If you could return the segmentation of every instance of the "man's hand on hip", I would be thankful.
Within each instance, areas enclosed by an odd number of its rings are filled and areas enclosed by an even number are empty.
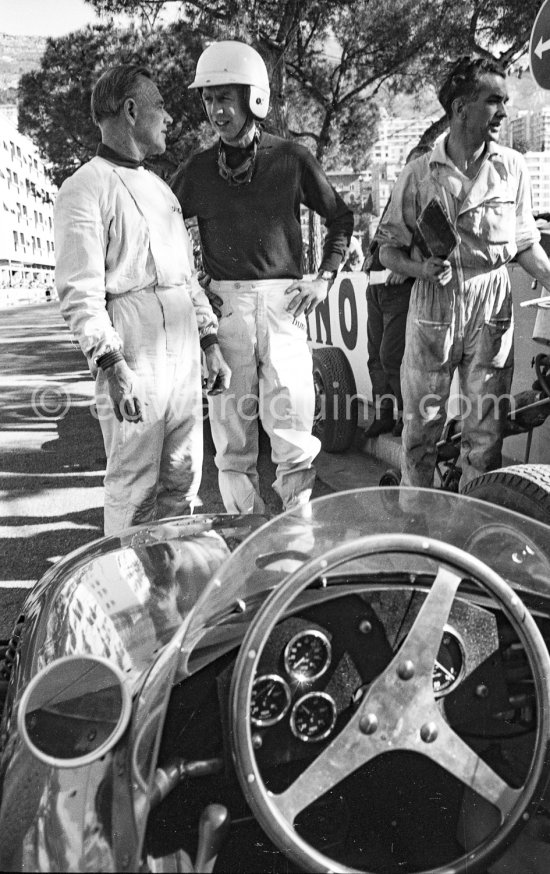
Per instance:
[[[219,394],[226,390],[229,386],[231,378],[231,371],[222,354],[218,343],[213,343],[204,351],[208,372],[208,376],[206,382],[206,390],[209,395]]]
[[[125,421],[137,423],[143,420],[143,402],[136,389],[137,377],[125,361],[119,361],[104,370],[108,380],[108,388],[115,415],[120,422]]]
[[[329,284],[328,280],[320,278],[315,278],[311,280],[302,279],[294,281],[285,291],[285,295],[294,294],[295,296],[291,299],[286,308],[288,312],[292,313],[296,318],[303,313],[307,316],[312,312],[318,304],[326,299],[328,291]]]

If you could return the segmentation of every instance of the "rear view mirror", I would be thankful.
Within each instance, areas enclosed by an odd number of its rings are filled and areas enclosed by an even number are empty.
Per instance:
[[[60,767],[78,767],[97,760],[115,745],[127,726],[131,715],[131,697],[122,672],[107,660],[89,656],[68,656],[54,661],[32,679],[22,698],[18,713],[18,728],[23,739],[36,757],[47,763]]]

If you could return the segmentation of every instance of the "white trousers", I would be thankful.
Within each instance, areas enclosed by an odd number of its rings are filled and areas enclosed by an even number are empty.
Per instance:
[[[228,392],[209,398],[211,430],[216,450],[215,462],[218,468],[220,491],[227,511],[242,513],[263,512],[265,508],[260,495],[257,468],[258,446],[258,416],[270,440],[272,460],[276,465],[276,479],[272,486],[280,497],[285,509],[309,501],[315,477],[313,462],[320,449],[320,441],[311,434],[314,414],[314,393],[311,355],[307,342],[307,327],[304,317],[297,319],[285,310],[291,297],[284,295],[291,279],[255,281],[212,281],[211,288],[222,301],[218,333],[221,350],[232,371],[231,383]]]
[[[113,414],[106,376],[100,371],[96,380],[96,401],[107,457],[105,484],[105,534],[116,534],[130,526],[166,516],[192,512],[200,483],[203,454],[202,429],[202,399],[199,338],[194,309],[187,288],[181,287],[146,289],[111,298],[108,303],[108,312],[116,330],[122,338],[124,355],[129,367],[135,372],[145,404],[144,421],[139,423],[119,422]]]

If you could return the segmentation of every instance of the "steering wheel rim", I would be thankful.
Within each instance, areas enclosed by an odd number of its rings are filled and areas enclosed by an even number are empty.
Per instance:
[[[504,820],[498,828],[452,863],[455,874],[473,874],[486,868],[511,842],[519,826],[529,818],[531,809],[538,804],[550,760],[550,658],[540,631],[526,607],[509,585],[487,565],[458,548],[435,539],[414,535],[390,534],[369,536],[338,546],[302,565],[271,593],[253,619],[241,646],[234,670],[230,694],[230,733],[237,774],[245,797],[263,830],[290,859],[307,871],[329,871],[344,874],[355,871],[321,853],[299,836],[293,827],[295,817],[309,805],[307,784],[311,773],[316,773],[315,797],[322,795],[374,756],[370,755],[354,767],[349,761],[349,748],[345,749],[347,770],[335,779],[327,750],[337,749],[352,731],[355,746],[360,747],[377,731],[372,729],[372,717],[379,702],[376,696],[385,683],[410,682],[407,644],[418,626],[417,636],[423,633],[422,624],[431,619],[430,610],[435,612],[437,623],[441,621],[441,635],[462,578],[471,577],[492,596],[509,620],[524,645],[533,672],[536,700],[537,724],[534,750],[526,779],[518,790],[513,790],[462,741],[448,725],[440,741],[421,735],[429,720],[422,718],[423,726],[416,724],[425,746],[417,745],[416,751],[426,755],[478,793],[480,781],[488,778],[494,798],[480,792],[484,798],[497,806]],[[260,657],[271,633],[291,602],[316,579],[339,566],[357,558],[386,552],[422,554],[441,563],[437,575],[402,647],[374,682],[349,721],[319,755],[283,793],[276,795],[266,789],[256,761],[249,716],[253,683]],[[446,759],[443,745],[450,741],[458,741],[472,754],[466,765],[474,767],[473,784],[432,754],[434,749]],[[413,638],[412,651],[418,657],[418,678],[411,685],[417,684],[425,707],[425,668],[421,648]],[[422,873],[446,874],[450,863]],[[430,693],[433,698],[433,659],[430,668]],[[392,735],[392,749],[412,749],[407,745],[397,746]],[[453,573],[453,567],[459,569],[460,579]],[[474,776],[481,763],[482,775]]]

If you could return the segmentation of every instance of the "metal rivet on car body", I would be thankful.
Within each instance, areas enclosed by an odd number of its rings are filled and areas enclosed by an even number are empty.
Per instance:
[[[415,666],[413,660],[408,659],[398,664],[397,673],[400,678],[405,681],[410,679],[414,676],[415,672]]]
[[[433,722],[428,722],[423,725],[420,730],[420,735],[423,741],[427,743],[431,743],[436,740],[438,736],[438,732],[437,725]]]
[[[363,716],[360,721],[360,729],[364,734],[368,735],[372,734],[376,732],[378,728],[378,719],[375,713],[368,713]]]

